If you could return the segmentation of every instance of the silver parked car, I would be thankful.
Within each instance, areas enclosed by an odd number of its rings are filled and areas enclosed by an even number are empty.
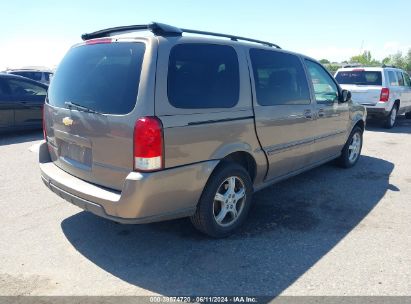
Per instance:
[[[162,24],[154,24],[120,27],[83,35],[83,42],[73,46],[59,65],[49,89],[44,112],[45,140],[40,149],[40,165],[43,182],[54,192],[68,201],[97,215],[122,223],[146,223],[190,216],[195,227],[213,237],[227,236],[245,221],[251,204],[253,192],[334,159],[343,167],[350,167],[356,164],[360,156],[366,114],[364,106],[352,104],[349,91],[341,90],[334,78],[316,61],[305,56],[285,51],[270,43],[241,37],[176,28]],[[148,29],[154,34],[148,37],[118,38],[115,34]]]
[[[411,119],[411,80],[409,75],[404,71],[394,67],[385,66],[381,67],[366,67],[344,68],[337,70],[335,77],[343,89],[351,90],[352,96],[352,100],[357,103],[364,105],[367,109],[368,114],[368,118],[377,119],[383,122],[385,127],[389,129],[395,126],[396,119],[398,114],[405,114],[406,118]]]

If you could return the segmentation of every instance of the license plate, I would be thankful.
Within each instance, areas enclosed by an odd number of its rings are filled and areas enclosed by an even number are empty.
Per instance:
[[[74,143],[70,143],[63,141],[62,140],[59,146],[60,153],[59,153],[61,157],[67,158],[81,163],[90,166],[91,164],[91,149],[86,147],[81,146]]]

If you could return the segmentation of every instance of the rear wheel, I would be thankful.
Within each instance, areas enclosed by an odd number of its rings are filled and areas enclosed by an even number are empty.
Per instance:
[[[411,112],[407,112],[405,115],[406,119],[411,119]]]
[[[191,218],[193,225],[202,232],[212,237],[219,238],[229,236],[235,230],[244,223],[248,213],[251,202],[252,192],[252,181],[247,171],[241,166],[235,163],[227,163],[217,169],[210,178],[204,190],[198,203],[196,212]]]
[[[362,147],[363,139],[363,131],[360,127],[356,126],[352,131],[342,151],[342,153],[338,161],[339,165],[344,168],[349,168],[354,166],[357,162],[360,156]]]
[[[398,112],[398,106],[395,104],[392,109],[390,113],[386,118],[386,120],[384,126],[385,128],[390,129],[394,127],[396,120]]]

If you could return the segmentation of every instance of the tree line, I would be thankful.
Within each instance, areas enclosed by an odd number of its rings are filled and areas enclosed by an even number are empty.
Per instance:
[[[334,63],[326,59],[321,59],[320,61],[333,75],[337,70],[337,69],[341,67],[341,64],[345,65],[354,64],[358,64],[363,66],[378,67],[376,66],[388,65],[397,67],[409,72],[411,72],[411,49],[409,49],[407,53],[403,54],[402,52],[398,52],[389,56],[385,58],[381,61],[379,61],[372,57],[371,51],[364,51],[361,55],[352,56],[349,61],[344,61],[340,64]]]

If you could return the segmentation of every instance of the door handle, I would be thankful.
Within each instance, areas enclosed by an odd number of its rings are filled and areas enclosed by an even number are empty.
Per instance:
[[[304,117],[307,119],[311,119],[313,118],[312,111],[308,109],[309,110],[305,110],[304,113]]]
[[[320,117],[324,117],[325,116],[325,112],[324,109],[319,109],[318,112],[318,116]]]

